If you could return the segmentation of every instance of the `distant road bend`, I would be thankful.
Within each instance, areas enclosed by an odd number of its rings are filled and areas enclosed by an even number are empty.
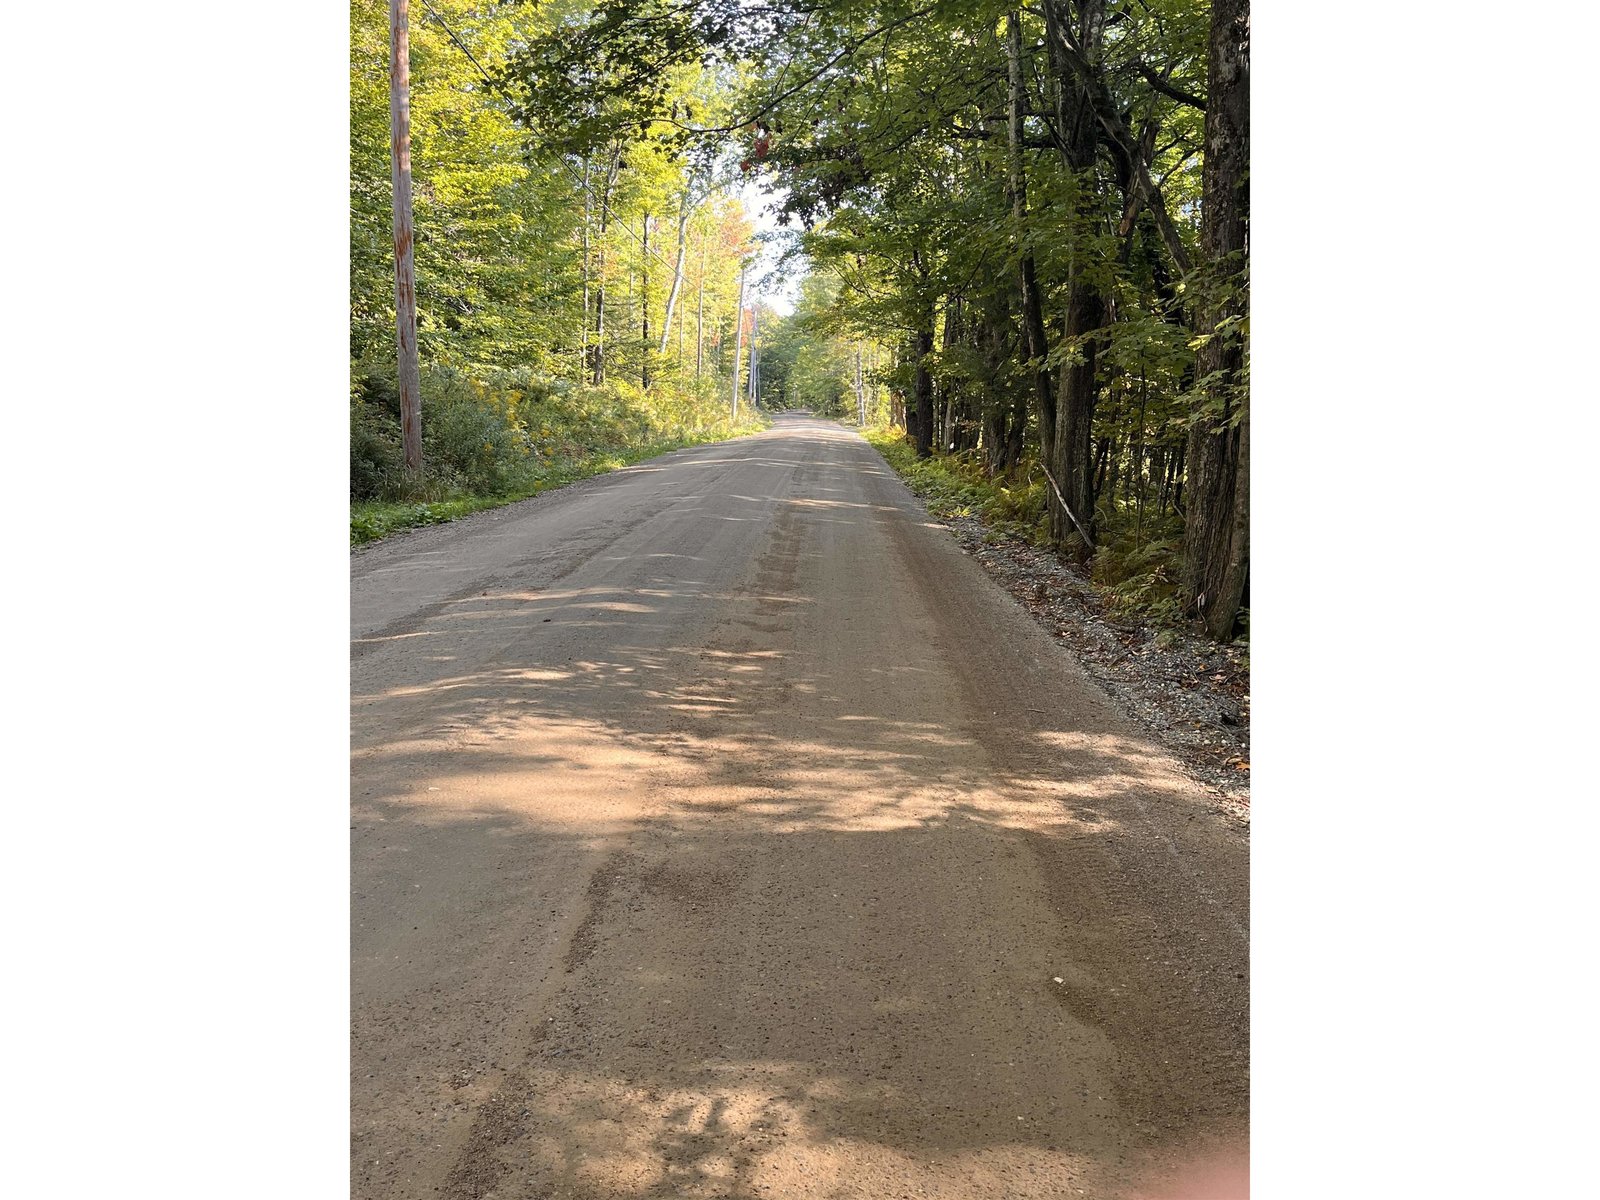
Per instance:
[[[1245,839],[1084,674],[1073,659],[937,527],[866,441],[830,422],[784,414],[766,434],[675,453],[507,508],[378,543],[352,556],[352,1183],[357,1200],[511,1197],[1178,1197],[1242,1195],[1248,1108],[1248,855]]]

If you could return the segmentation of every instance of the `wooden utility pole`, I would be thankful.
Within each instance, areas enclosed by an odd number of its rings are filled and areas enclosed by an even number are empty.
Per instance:
[[[390,0],[391,150],[395,262],[398,375],[405,468],[415,473],[422,465],[420,382],[417,345],[409,123],[409,55],[408,0]]]
[[[736,311],[736,339],[733,360],[731,396],[731,418],[737,421],[740,386],[744,303],[747,265],[742,259],[741,264],[738,304]]]

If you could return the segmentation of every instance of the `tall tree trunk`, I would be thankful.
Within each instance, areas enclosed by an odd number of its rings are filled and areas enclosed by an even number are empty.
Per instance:
[[[1095,333],[1103,323],[1103,306],[1097,289],[1082,280],[1082,266],[1072,267],[1065,336],[1080,345],[1079,361],[1065,366],[1061,373],[1053,461],[1054,472],[1064,500],[1079,523],[1093,536],[1093,473],[1091,459],[1091,438],[1095,404],[1097,349]],[[1076,531],[1072,520],[1057,516],[1056,543],[1075,547],[1075,558],[1086,559],[1092,547],[1070,537]]]
[[[1012,208],[1012,236],[1019,255],[1019,283],[1026,355],[1037,365],[1033,373],[1034,395],[1043,442],[1047,445],[1053,444],[1055,423],[1055,392],[1051,372],[1045,364],[1048,348],[1033,255],[1025,249],[1027,221],[1026,176],[1022,155],[1024,92],[1022,76],[1021,26],[1019,13],[1012,11],[1007,14],[1008,130],[1007,188]]]
[[[705,280],[707,264],[707,239],[703,236],[699,275],[697,283],[697,325],[695,378],[698,382],[702,375],[704,351],[704,306]]]
[[[1115,481],[1115,459],[1113,441],[1110,437],[1103,435],[1094,442],[1094,458],[1093,483],[1091,490],[1091,509],[1097,506],[1100,498],[1107,493],[1108,484],[1114,491]]]
[[[736,420],[738,416],[743,330],[743,315],[747,264],[741,261],[739,284],[738,303],[736,311],[736,333],[732,369],[732,403],[731,410],[732,418]]]
[[[396,289],[397,371],[405,468],[410,472],[420,472],[422,465],[420,373],[418,353],[415,291],[409,105],[409,25],[408,0],[390,0],[391,154],[393,235]]]
[[[690,213],[689,198],[686,191],[680,204],[677,234],[677,247],[673,278],[667,301],[658,354],[665,356],[673,314],[683,282],[686,247],[687,226]]]
[[[600,197],[600,223],[596,275],[594,337],[591,348],[592,368],[591,383],[600,387],[605,381],[605,317],[607,248],[606,235],[609,225],[610,210],[609,205],[620,169],[621,153],[620,148],[613,148],[611,160],[608,166]]]
[[[1249,0],[1215,0],[1212,8],[1202,192],[1201,240],[1209,278],[1204,282],[1201,330],[1210,335],[1198,351],[1197,374],[1206,385],[1195,394],[1188,445],[1188,499],[1185,530],[1185,596],[1209,633],[1220,640],[1232,637],[1248,575],[1248,416],[1242,382],[1246,347],[1237,323],[1248,309],[1244,286],[1248,238],[1249,86]]]
[[[751,335],[748,382],[748,394],[752,410],[758,407],[759,391],[759,352],[758,348],[759,316],[759,307],[753,303],[752,308]]]
[[[1147,485],[1145,472],[1146,464],[1146,420],[1148,396],[1148,381],[1145,370],[1141,367],[1140,402],[1129,474],[1137,493],[1136,537],[1141,533],[1146,497]]]
[[[578,377],[580,382],[589,369],[589,323],[591,299],[591,223],[592,201],[591,179],[592,165],[591,156],[586,153],[583,162],[582,190],[584,203],[581,241],[582,263],[582,319],[580,329],[580,368]]]
[[[1157,511],[1158,516],[1164,514],[1168,487],[1167,473],[1169,468],[1167,448],[1158,443],[1149,448],[1150,478],[1156,489]]]
[[[649,390],[651,380],[650,371],[652,346],[650,328],[650,310],[649,271],[651,254],[649,240],[651,216],[648,212],[643,216],[641,268],[641,357],[640,361],[641,385],[644,389]]]
[[[1076,361],[1063,366],[1060,374],[1053,445],[1046,441],[1047,457],[1072,518],[1051,508],[1053,540],[1083,561],[1093,548],[1075,533],[1079,525],[1093,537],[1093,475],[1090,451],[1096,392],[1097,339],[1093,336],[1105,322],[1105,303],[1089,276],[1081,233],[1093,218],[1082,203],[1065,231],[1073,249],[1068,268],[1068,295],[1064,337],[1077,348]],[[1062,55],[1060,0],[1049,0],[1045,6],[1056,91],[1056,117],[1065,167],[1081,178],[1094,167],[1099,125],[1094,112],[1093,99]],[[1076,43],[1093,68],[1098,70],[1100,42],[1104,24],[1104,0],[1083,0],[1077,6]]]
[[[914,335],[914,350],[916,357],[914,389],[914,399],[916,415],[916,449],[919,457],[926,458],[932,454],[933,424],[934,419],[932,379],[927,357],[933,350],[932,312],[929,312],[922,327]]]
[[[861,343],[858,339],[855,345],[854,366],[854,388],[856,395],[858,414],[858,426],[865,427],[867,419],[866,394],[863,380]]]
[[[1006,397],[999,384],[1006,359],[1005,325],[1009,317],[1003,293],[997,288],[984,290],[976,324],[981,331],[985,375],[980,420],[980,443],[983,450],[986,474],[993,478],[1006,469],[1008,411]]]
[[[945,453],[953,449],[956,438],[956,390],[949,375],[946,373],[940,389],[943,395],[942,416],[939,439],[940,452]],[[952,294],[946,301],[943,333],[941,344],[946,353],[960,343],[962,337],[963,317],[963,302],[960,294]]]

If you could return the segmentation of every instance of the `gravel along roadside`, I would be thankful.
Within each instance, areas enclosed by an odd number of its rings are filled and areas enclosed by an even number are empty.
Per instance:
[[[1053,636],[1070,647],[1092,677],[1122,709],[1161,742],[1211,794],[1216,809],[1240,824],[1248,824],[1250,805],[1250,702],[1248,646],[1219,644],[1185,631],[1160,628],[1113,612],[1084,575],[1047,550],[995,533],[979,516],[936,517],[929,519],[949,529],[965,552],[972,556]]]

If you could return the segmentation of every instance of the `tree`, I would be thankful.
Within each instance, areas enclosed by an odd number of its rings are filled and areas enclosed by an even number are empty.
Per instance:
[[[751,253],[750,224],[731,192],[752,177],[778,186],[793,253],[811,272],[793,318],[761,317],[760,402],[896,420],[922,455],[967,454],[1041,498],[1055,547],[1101,576],[1134,562],[1218,637],[1230,637],[1248,592],[1248,0],[955,2],[828,0],[564,0],[559,5],[474,5],[465,0],[433,0],[413,31],[412,117],[418,353],[426,366],[522,369],[608,392],[639,382],[651,393],[728,398],[744,381],[739,266]],[[352,2],[352,362],[358,372],[395,357],[384,14],[375,0]]]
[[[1231,636],[1247,588],[1249,537],[1249,418],[1245,360],[1248,217],[1249,107],[1249,0],[1214,0],[1211,18],[1202,240],[1210,276],[1204,281],[1203,330],[1197,368],[1200,378],[1188,445],[1189,481],[1185,542],[1188,597],[1211,635],[1222,639]]]

